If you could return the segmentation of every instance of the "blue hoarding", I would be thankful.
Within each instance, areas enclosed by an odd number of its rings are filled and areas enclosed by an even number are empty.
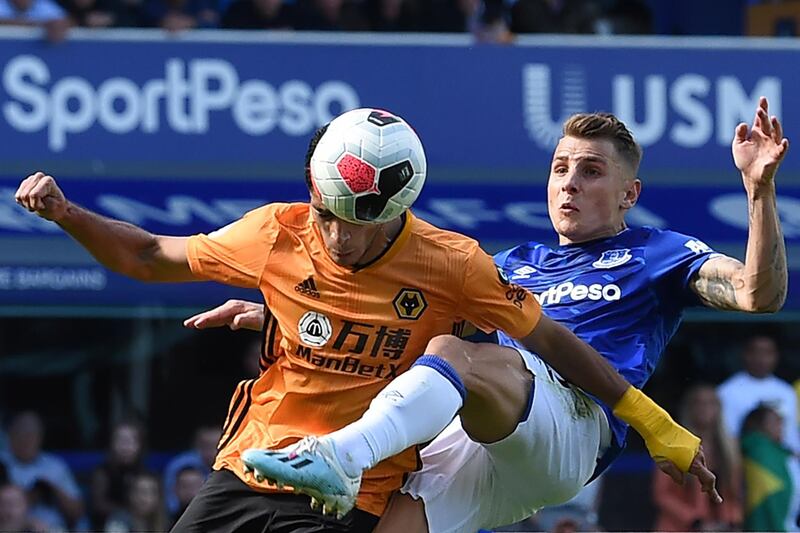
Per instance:
[[[547,163],[563,119],[574,111],[612,110],[627,122],[647,151],[643,171],[681,171],[694,174],[728,168],[730,140],[736,123],[751,120],[759,94],[769,97],[773,111],[788,124],[800,123],[800,102],[790,97],[800,91],[800,72],[785,67],[794,63],[800,47],[783,44],[773,50],[747,40],[593,39],[541,38],[510,47],[470,45],[468,39],[442,40],[409,36],[312,38],[237,33],[222,35],[199,32],[179,39],[164,39],[160,33],[80,33],[56,47],[31,38],[0,37],[0,161],[94,162],[97,169],[117,165],[155,166],[166,163],[191,169],[209,163],[281,168],[297,163],[313,130],[343,110],[359,106],[385,107],[406,117],[422,135],[433,168],[477,169],[483,178],[489,170],[516,169]],[[787,170],[800,170],[800,160],[789,161]]]
[[[301,165],[310,134],[341,111],[362,105],[386,108],[405,116],[421,135],[429,161],[429,179],[414,211],[432,223],[474,236],[490,251],[531,239],[554,242],[547,214],[544,185],[551,154],[565,116],[578,111],[609,110],[627,121],[646,151],[640,175],[645,185],[641,202],[629,215],[630,224],[672,228],[696,236],[721,251],[741,257],[746,239],[746,208],[740,180],[731,162],[730,142],[735,124],[751,120],[758,97],[765,94],[793,137],[792,125],[800,123],[800,71],[788,68],[800,54],[800,43],[728,39],[600,38],[523,38],[514,46],[475,45],[466,37],[197,32],[170,39],[159,31],[75,31],[64,44],[46,44],[35,30],[0,29],[0,308],[40,305],[202,306],[242,293],[215,286],[144,285],[126,280],[103,269],[53,225],[26,213],[13,203],[12,194],[25,174],[41,168],[56,174],[70,198],[101,213],[132,222],[158,233],[181,235],[216,229],[263,202],[305,199]],[[799,278],[795,250],[800,249],[800,159],[789,155],[779,175],[780,206],[793,280]],[[790,290],[788,308],[800,311],[800,296]]]
[[[242,292],[218,288],[198,290],[193,285],[145,285],[108,273],[66,238],[56,225],[29,214],[12,201],[17,180],[0,179],[0,305],[69,305],[78,302],[83,305],[209,305]],[[238,218],[248,210],[269,201],[303,200],[307,195],[303,181],[279,182],[223,180],[199,180],[187,181],[118,179],[112,182],[84,179],[68,179],[61,184],[70,199],[102,214],[128,221],[160,234],[183,235],[210,231]],[[543,181],[526,184],[463,184],[455,186],[430,180],[414,208],[416,214],[438,225],[473,236],[491,251],[529,240],[554,243],[555,237],[547,215],[546,193]],[[631,225],[649,225],[681,231],[703,240],[720,251],[742,257],[747,236],[747,213],[746,200],[738,182],[725,186],[682,186],[646,185],[640,202],[628,215]],[[800,248],[800,186],[783,186],[778,205],[789,250]],[[794,290],[790,295],[789,308],[800,308],[800,299]],[[799,277],[800,265],[792,262],[792,277]]]

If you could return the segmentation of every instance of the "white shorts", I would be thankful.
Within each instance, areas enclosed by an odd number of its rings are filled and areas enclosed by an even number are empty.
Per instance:
[[[463,430],[458,417],[421,452],[423,468],[411,474],[401,492],[423,499],[430,533],[458,532],[475,533],[479,530],[510,524],[528,517],[542,507],[563,503],[575,496],[593,474],[597,459],[608,446],[611,434],[606,417],[600,406],[576,388],[559,384],[553,371],[536,355],[520,350],[526,365],[534,376],[534,394],[530,412],[511,435],[496,443],[482,444],[472,441]]]

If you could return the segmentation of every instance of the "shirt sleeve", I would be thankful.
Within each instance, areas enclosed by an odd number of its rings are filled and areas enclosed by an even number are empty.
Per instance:
[[[702,241],[694,237],[671,231],[654,230],[647,247],[647,264],[650,274],[650,279],[661,288],[662,298],[673,298],[680,297],[682,305],[699,305],[700,301],[689,287],[691,279],[708,259],[724,255],[716,252]]]
[[[11,7],[9,0],[0,0],[0,20],[9,20],[15,18],[15,14]]]
[[[65,17],[65,12],[57,3],[50,0],[37,0],[34,5],[34,7],[29,14],[30,19],[36,22],[46,22],[63,18]]]
[[[462,317],[469,321],[481,330],[488,332],[500,330],[512,337],[518,339],[524,338],[534,329],[541,315],[541,308],[532,294],[518,285],[510,283],[501,269],[494,264],[493,258],[476,246],[472,252],[467,265],[460,309]]]
[[[201,234],[190,237],[187,242],[187,255],[191,271],[196,275],[204,279],[240,287],[257,289],[265,265],[278,231],[279,226],[275,217],[278,208],[272,205],[268,205],[249,212],[240,219],[207,235]]]
[[[43,477],[57,486],[71,497],[76,499],[81,497],[81,492],[73,475],[67,464],[57,457],[52,456],[48,456],[50,460],[50,465]]]

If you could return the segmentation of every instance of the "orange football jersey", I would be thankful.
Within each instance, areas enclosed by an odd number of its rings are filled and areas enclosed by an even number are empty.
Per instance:
[[[267,307],[265,355],[269,365],[258,378],[241,382],[232,398],[215,467],[229,469],[256,490],[273,491],[243,471],[239,453],[248,448],[280,448],[309,435],[329,434],[362,416],[370,402],[391,379],[408,369],[423,352],[432,336],[452,333],[454,325],[464,319],[486,331],[501,329],[518,339],[533,331],[542,310],[533,297],[502,279],[492,260],[473,239],[432,226],[408,213],[400,234],[382,256],[366,266],[356,269],[339,266],[328,255],[308,204],[270,204],[246,214],[243,218],[208,235],[195,235],[188,240],[187,253],[192,271],[200,278],[261,290]],[[365,472],[357,507],[380,516],[392,491],[402,486],[404,475],[417,467],[416,449],[409,449]]]

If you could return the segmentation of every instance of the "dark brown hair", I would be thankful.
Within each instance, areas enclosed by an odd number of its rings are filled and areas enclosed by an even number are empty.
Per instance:
[[[642,149],[636,142],[630,130],[614,115],[610,113],[597,112],[595,113],[581,113],[572,115],[564,124],[563,129],[564,136],[569,136],[590,139],[603,139],[611,141],[620,155],[632,167],[634,176],[638,174],[638,170],[642,157]]]
[[[327,130],[330,123],[328,123],[316,130],[309,143],[305,158],[305,180],[309,191],[313,191],[313,186],[312,182],[310,165],[313,154],[320,140]]]

